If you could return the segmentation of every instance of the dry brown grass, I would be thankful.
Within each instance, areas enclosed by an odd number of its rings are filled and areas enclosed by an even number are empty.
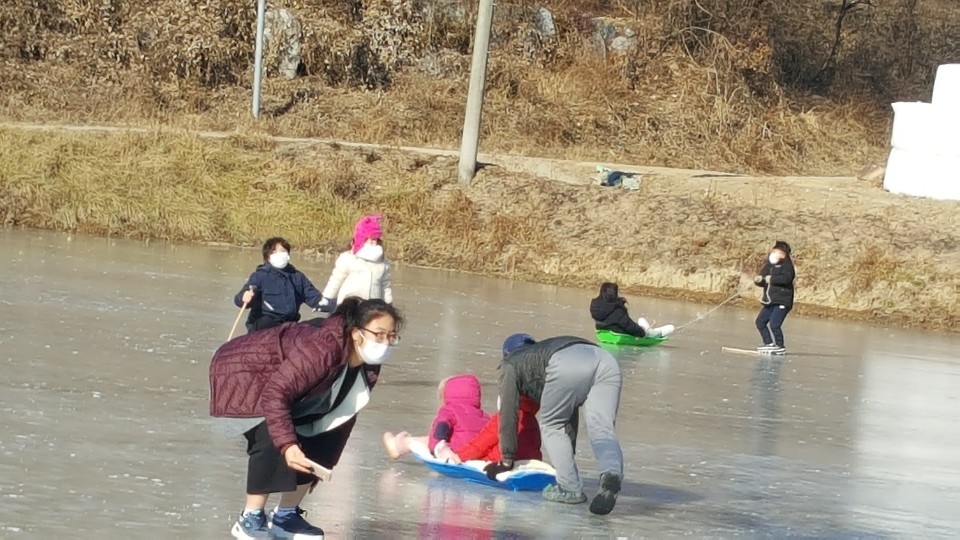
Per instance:
[[[560,34],[553,40],[537,40],[520,20],[524,11],[512,4],[499,3],[482,138],[483,150],[546,156],[773,174],[852,174],[866,163],[886,158],[891,100],[928,98],[935,64],[960,60],[958,7],[894,0],[851,14],[835,62],[817,79],[832,41],[832,3],[766,2],[761,12],[751,13],[752,0],[565,1],[553,6]],[[249,124],[253,9],[243,0],[155,1],[32,0],[0,4],[0,119],[14,120],[130,124],[158,123],[189,128],[231,130]],[[304,20],[303,76],[295,81],[267,78],[263,118],[256,128],[275,134],[319,136],[371,142],[455,147],[460,133],[472,21],[422,16],[386,1],[292,0],[285,3]],[[638,54],[623,59],[599,60],[588,54],[589,15],[618,16],[638,30]],[[429,74],[417,67],[426,56],[437,59]]]
[[[2,174],[3,223],[105,235],[119,235],[197,241],[227,241],[241,243],[262,238],[271,231],[283,229],[292,240],[302,244],[319,236],[332,236],[351,226],[352,210],[289,159],[276,158],[263,140],[238,137],[221,143],[209,144],[189,135],[113,136],[53,136],[45,134],[26,135],[15,131],[0,131],[0,161],[7,167]],[[300,216],[309,215],[314,208],[325,216],[321,224],[305,218],[292,222],[283,217],[291,212]]]
[[[751,299],[756,293],[750,280],[774,237],[786,237],[796,248],[799,311],[960,331],[960,265],[958,204],[892,196],[866,183],[757,179],[645,178],[640,193],[566,184],[492,168],[481,171],[475,183],[464,189],[456,184],[455,160],[323,147],[297,151],[260,137],[241,136],[220,140],[201,140],[189,134],[111,135],[31,133],[0,129],[0,217],[2,224],[103,234],[254,245],[278,231],[299,245],[333,253],[346,245],[354,219],[364,212],[383,212],[387,215],[388,248],[394,260],[424,266],[463,270],[516,279],[590,287],[608,279],[620,282],[625,290],[690,299],[718,299],[738,290]]]

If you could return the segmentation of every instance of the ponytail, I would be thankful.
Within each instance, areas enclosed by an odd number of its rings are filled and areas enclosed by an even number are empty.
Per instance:
[[[335,316],[341,316],[348,327],[356,327],[356,316],[359,310],[359,306],[363,300],[359,297],[355,296],[351,296],[344,299],[336,308],[332,315]]]
[[[333,313],[334,316],[341,316],[344,321],[344,326],[346,330],[366,327],[372,319],[384,315],[388,315],[394,319],[394,323],[397,334],[401,330],[404,320],[398,309],[380,299],[374,299],[364,300],[359,297],[351,296],[343,300]]]

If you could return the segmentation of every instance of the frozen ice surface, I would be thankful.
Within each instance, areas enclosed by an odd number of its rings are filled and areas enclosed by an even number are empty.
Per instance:
[[[957,336],[874,327],[791,316],[785,327],[791,355],[777,359],[721,354],[722,345],[747,348],[757,343],[752,311],[721,309],[655,349],[614,349],[626,375],[618,427],[626,459],[626,482],[614,513],[602,518],[590,515],[585,505],[568,507],[543,502],[537,493],[512,493],[438,476],[412,460],[389,461],[379,443],[383,430],[426,431],[436,407],[436,382],[451,373],[474,372],[484,383],[486,409],[496,407],[496,364],[503,336],[521,330],[539,337],[569,333],[592,337],[587,307],[593,292],[400,267],[395,274],[396,296],[409,321],[402,343],[385,369],[329,486],[320,486],[304,503],[309,516],[333,538],[629,538],[652,537],[955,537],[960,535],[960,367]],[[230,525],[242,507],[246,460],[242,440],[223,436],[208,416],[207,366],[212,353],[226,337],[237,311],[231,299],[258,261],[259,251],[149,243],[10,230],[0,233],[0,252],[10,254],[0,281],[0,348],[4,372],[0,386],[0,537],[129,538],[228,538]],[[630,314],[678,324],[691,320],[711,306],[631,298]],[[321,287],[333,261],[294,254],[294,263]],[[590,496],[595,489],[594,461],[585,435],[577,452]]]

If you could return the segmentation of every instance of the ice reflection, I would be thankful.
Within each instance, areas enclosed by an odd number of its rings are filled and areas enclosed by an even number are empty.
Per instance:
[[[615,352],[626,377],[617,428],[625,452],[627,479],[615,512],[600,520],[582,508],[547,504],[535,493],[513,493],[439,477],[414,461],[392,462],[384,456],[379,435],[386,430],[426,431],[436,407],[436,382],[452,373],[473,372],[484,382],[484,405],[493,409],[499,347],[506,334],[524,330],[538,336],[593,333],[586,307],[596,291],[503,281],[462,274],[398,267],[395,274],[397,302],[409,318],[403,339],[362,415],[330,485],[321,486],[304,502],[310,516],[334,538],[538,538],[733,537],[953,537],[960,534],[960,481],[957,337],[790,316],[786,329],[791,353],[782,360],[720,354],[721,346],[748,347],[756,343],[752,310],[723,309],[654,349],[621,349]],[[246,460],[241,439],[218,432],[208,416],[207,366],[213,350],[223,342],[237,312],[230,299],[260,257],[257,251],[4,230],[0,235],[0,250],[7,265],[0,275],[0,503],[0,537],[127,538],[225,538],[242,502]],[[631,298],[631,308],[658,320],[684,323],[710,306]],[[333,260],[297,255],[295,264],[317,283],[327,277]],[[589,495],[597,487],[591,456],[583,436],[580,457]]]

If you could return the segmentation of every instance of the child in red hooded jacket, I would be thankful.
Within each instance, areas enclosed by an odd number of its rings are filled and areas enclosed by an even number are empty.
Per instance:
[[[468,374],[449,377],[441,381],[438,390],[441,405],[433,422],[428,437],[414,437],[405,431],[395,435],[389,431],[383,434],[383,443],[389,456],[394,459],[411,451],[410,442],[417,440],[426,445],[436,458],[458,462],[456,452],[476,437],[489,421],[489,415],[481,409],[481,385],[476,376]]]
[[[540,428],[536,416],[539,409],[539,403],[521,394],[519,404],[517,449],[515,459],[520,460],[542,460]],[[502,459],[499,448],[499,412],[493,415],[478,435],[465,446],[456,452],[459,459],[463,461],[478,460],[498,462]]]

